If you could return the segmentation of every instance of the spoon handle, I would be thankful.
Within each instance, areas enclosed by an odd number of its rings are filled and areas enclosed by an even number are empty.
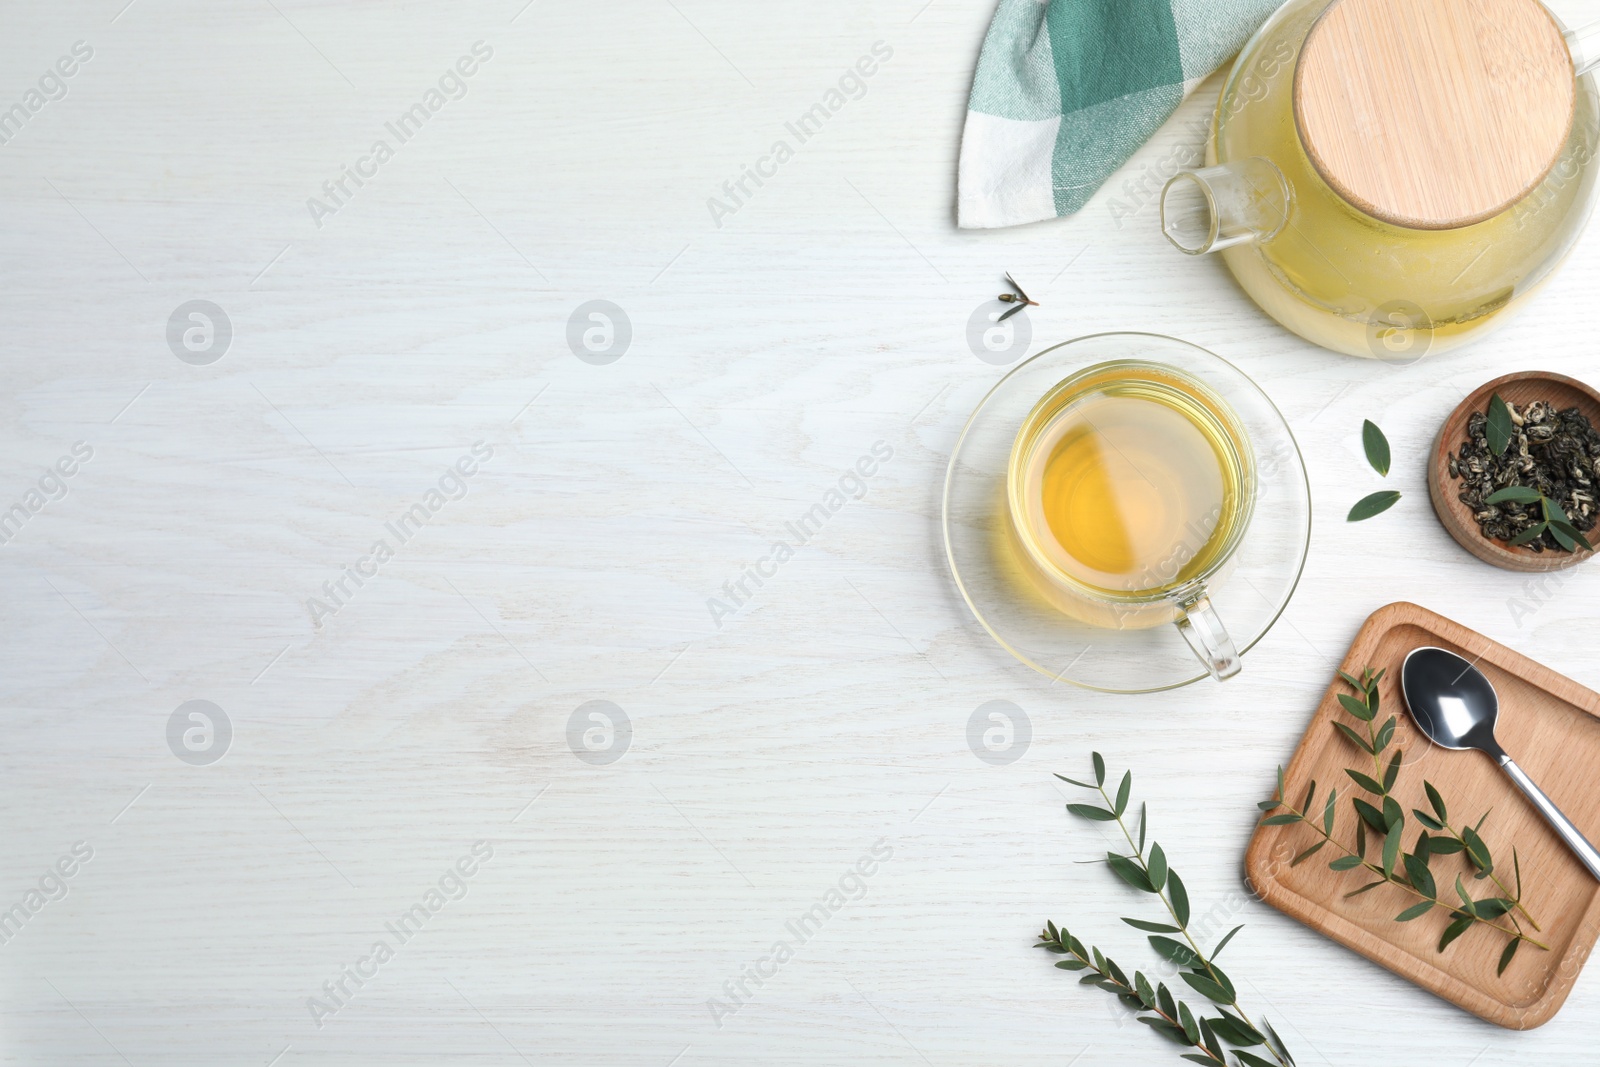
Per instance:
[[[1534,804],[1594,877],[1600,880],[1600,853],[1510,756],[1501,754],[1500,760],[1502,768]]]

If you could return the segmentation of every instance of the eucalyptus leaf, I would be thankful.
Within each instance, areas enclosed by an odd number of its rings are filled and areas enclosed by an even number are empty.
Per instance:
[[[1385,875],[1391,874],[1401,849],[1403,832],[1403,824],[1396,824],[1390,828],[1384,842],[1382,854],[1382,868]]]
[[[1506,898],[1496,897],[1479,900],[1474,903],[1473,913],[1480,919],[1491,920],[1498,918],[1504,915],[1514,907],[1514,902]]]
[[[1332,789],[1328,796],[1323,815],[1323,827],[1325,835],[1332,836],[1336,815],[1336,803],[1338,796],[1337,789]]]
[[[1373,750],[1369,745],[1367,741],[1346,724],[1341,722],[1333,722],[1334,728],[1364,752],[1368,754],[1373,754]]]
[[[1156,890],[1145,871],[1129,858],[1114,852],[1108,852],[1105,859],[1109,867],[1125,882],[1131,886],[1144,892],[1154,893]]]
[[[1336,871],[1346,871],[1362,865],[1362,858],[1358,855],[1349,855],[1347,856],[1341,856],[1329,862],[1329,869]]]
[[[1497,976],[1503,975],[1516,953],[1521,942],[1521,938],[1512,938],[1508,942],[1500,957],[1497,968]]]
[[[1160,1033],[1172,1039],[1177,1043],[1186,1045],[1190,1043],[1181,1028],[1157,1017],[1145,1016],[1139,1016],[1138,1020]]]
[[[1190,903],[1185,886],[1175,871],[1168,871],[1167,894],[1178,922],[1180,926],[1186,928],[1188,924],[1190,915]]]
[[[1212,1001],[1219,1004],[1230,1004],[1234,1002],[1234,998],[1230,996],[1229,991],[1206,975],[1186,971],[1180,973],[1180,977],[1195,990]]]
[[[1378,474],[1385,476],[1389,473],[1391,459],[1389,443],[1380,428],[1370,420],[1364,420],[1363,429],[1363,446],[1369,463]]]
[[[1529,543],[1541,536],[1549,527],[1548,522],[1541,522],[1524,530],[1506,543],[1510,546],[1515,547]]]
[[[1180,1023],[1191,1044],[1199,1044],[1202,1039],[1201,1032],[1194,1016],[1187,1004],[1179,1003],[1179,1017]]]
[[[1519,485],[1512,485],[1499,490],[1484,498],[1485,504],[1516,503],[1537,503],[1545,498],[1537,489]]]
[[[1434,907],[1434,902],[1430,901],[1423,901],[1404,910],[1395,917],[1395,922],[1408,922],[1425,914]]]
[[[1371,518],[1387,510],[1400,500],[1401,494],[1397,491],[1379,491],[1366,496],[1352,506],[1347,516],[1347,522],[1357,522]]]
[[[1262,825],[1270,826],[1285,825],[1302,821],[1304,817],[1296,813],[1285,813],[1282,814],[1270,816],[1262,820]]]
[[[1156,1001],[1155,993],[1148,980],[1142,972],[1136,971],[1134,977],[1134,988],[1143,1006],[1147,1008],[1154,1008]]]
[[[1265,1038],[1225,1014],[1211,1020],[1213,1029],[1220,1038],[1236,1046],[1249,1046],[1264,1043]]]
[[[1131,791],[1132,780],[1131,771],[1126,771],[1119,786],[1113,810],[1118,817],[1125,812]]]
[[[1121,921],[1139,930],[1158,933],[1174,933],[1181,932],[1180,928],[1169,924],[1126,917],[1122,917]]]
[[[1403,750],[1396,749],[1384,773],[1383,782],[1383,790],[1386,794],[1392,789],[1400,770],[1403,754]]]
[[[1589,551],[1594,551],[1593,547],[1582,532],[1564,518],[1550,519],[1550,526],[1552,534],[1570,551],[1576,550],[1565,543],[1567,539]]]
[[[1327,840],[1323,838],[1299,853],[1291,860],[1290,867],[1295,867],[1319,851],[1327,844]]]
[[[1289,1053],[1284,1043],[1264,1016],[1262,1022],[1262,1027],[1270,1038],[1271,1044],[1279,1056],[1288,1063],[1290,1067],[1294,1067],[1294,1058]]]
[[[1168,872],[1166,857],[1159,843],[1154,843],[1151,847],[1146,873],[1154,891],[1158,892],[1164,888]]]
[[[1105,779],[1105,767],[1104,760],[1100,753],[1096,752],[1092,752],[1092,763],[1097,787],[1103,787]]]
[[[1373,713],[1366,703],[1348,694],[1338,694],[1338,701],[1345,711],[1362,721],[1371,721]]]
[[[1547,520],[1546,524],[1548,531],[1552,537],[1562,549],[1570,553],[1576,550],[1577,544],[1575,540],[1571,535],[1578,532],[1569,524],[1552,520]]]
[[[1081,782],[1057,773],[1053,775],[1060,780],[1081,788],[1090,789],[1096,788],[1088,783]]]
[[[1442,934],[1437,947],[1437,951],[1442,953],[1445,949],[1450,944],[1470,927],[1474,921],[1469,915],[1455,920],[1447,927]]]
[[[1202,961],[1202,965],[1191,969],[1197,973],[1201,973],[1203,968],[1205,974],[1214,980],[1223,988],[1230,998],[1230,1003],[1237,998],[1235,988],[1231,980],[1221,968],[1212,963],[1206,963]]]
[[[1425,791],[1434,812],[1440,822],[1448,822],[1448,815],[1445,803],[1437,788],[1425,779],[1424,784]]]
[[[1468,857],[1474,866],[1484,875],[1492,873],[1493,869],[1492,857],[1487,846],[1475,828],[1464,828],[1460,834],[1465,845]]]
[[[1380,752],[1389,745],[1392,740],[1397,724],[1397,718],[1392,716],[1377,730],[1373,751]]]
[[[1216,1035],[1212,1029],[1209,1020],[1202,1017],[1199,1021],[1206,1047],[1212,1052],[1218,1063],[1225,1062],[1222,1047]]]
[[[1364,823],[1379,834],[1386,834],[1388,830],[1388,823],[1382,813],[1370,803],[1358,797],[1353,797],[1352,805]]]
[[[1221,940],[1213,950],[1212,955],[1213,959],[1218,956],[1226,945],[1244,926],[1241,924],[1232,929]]]
[[[1376,795],[1383,795],[1386,791],[1385,787],[1369,776],[1353,769],[1346,768],[1346,774],[1354,781],[1365,790]]]
[[[1371,882],[1353,891],[1344,894],[1344,899],[1349,899],[1363,894],[1381,886],[1389,884],[1386,880],[1380,879]]]
[[[1455,882],[1455,889],[1462,902],[1462,910],[1469,916],[1476,916],[1476,903],[1464,887],[1459,874]]]
[[[1485,428],[1485,435],[1491,452],[1498,457],[1504,454],[1514,434],[1514,425],[1506,402],[1497,393],[1492,396],[1488,406]]]
[[[1438,831],[1442,831],[1444,828],[1442,824],[1431,816],[1419,809],[1413,809],[1413,816],[1424,826],[1431,830]]]
[[[1241,1049],[1234,1049],[1233,1054],[1244,1067],[1280,1067],[1271,1061]]]
[[[1153,949],[1164,958],[1181,966],[1188,966],[1199,962],[1200,958],[1189,946],[1172,938],[1160,935],[1151,935],[1147,938]]]
[[[1437,898],[1437,888],[1430,869],[1425,862],[1414,855],[1406,855],[1403,861],[1409,881],[1417,891],[1430,898]]]
[[[1396,800],[1392,797],[1386,796],[1383,801],[1382,812],[1386,826],[1392,827],[1404,824],[1404,816]]]
[[[1084,804],[1069,804],[1065,806],[1069,812],[1092,821],[1108,822],[1117,819],[1115,814],[1097,806]]]

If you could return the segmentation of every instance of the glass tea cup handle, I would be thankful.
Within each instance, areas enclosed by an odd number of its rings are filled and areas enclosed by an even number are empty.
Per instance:
[[[1175,625],[1197,657],[1213,678],[1221,681],[1232,677],[1240,672],[1242,666],[1239,653],[1212,605],[1203,586],[1197,584],[1185,590],[1176,600],[1180,612]]]

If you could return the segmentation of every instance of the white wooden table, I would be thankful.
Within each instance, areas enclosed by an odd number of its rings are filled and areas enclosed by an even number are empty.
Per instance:
[[[1600,243],[1592,234],[1524,316],[1472,349],[1401,370],[1312,350],[1254,310],[1215,261],[1185,261],[1160,238],[1152,194],[1211,106],[1198,97],[1075,219],[995,233],[955,230],[953,178],[964,99],[990,4],[888,0],[756,6],[703,0],[422,4],[101,0],[9,6],[0,43],[0,106],[20,102],[79,40],[92,51],[2,146],[4,371],[0,505],[27,513],[0,551],[5,608],[0,908],[23,907],[0,951],[0,1061],[23,1064],[1089,1064],[1177,1062],[1166,1047],[1030,947],[1047,917],[1142,962],[1140,938],[1115,920],[1138,905],[1093,863],[1105,841],[1064,813],[1050,771],[1082,772],[1092,748],[1127,766],[1198,906],[1237,913],[1231,972],[1309,1066],[1347,1063],[1592,1064],[1600,975],[1585,974],[1555,1022],[1521,1035],[1480,1023],[1242,895],[1241,860],[1254,812],[1359,622],[1385,602],[1414,598],[1596,687],[1600,573],[1588,569],[1532,602],[1524,578],[1487,569],[1451,543],[1430,515],[1421,463],[1438,422],[1466,390],[1499,372],[1532,366],[1598,378]],[[1031,348],[1104,328],[1165,331],[1207,346],[1252,373],[1289,416],[1309,463],[1318,515],[1301,591],[1236,681],[1129,699],[1053,687],[990,643],[951,588],[937,529],[940,485],[951,444],[973,404],[1006,369],[973,356],[965,325],[1009,269],[1037,299]],[[707,608],[880,440],[891,452],[854,499],[722,619]],[[1019,760],[996,767],[968,750],[968,716],[992,699],[1024,708],[1033,738]],[[632,332],[621,358],[574,356],[568,318],[592,299],[623,308]],[[803,145],[785,130],[878,43],[876,73]],[[1361,419],[1382,423],[1397,457],[1385,484],[1360,457]],[[1350,502],[1386,484],[1406,492],[1394,512],[1360,526],[1340,520]],[[787,927],[840,884],[853,897],[803,939]],[[195,299],[221,308],[232,336],[180,314]],[[93,455],[59,481],[45,474],[80,441]],[[707,206],[760,162],[733,212]],[[1571,22],[1600,15],[1600,3],[1565,0]],[[196,699],[216,705],[209,723],[176,710]]]

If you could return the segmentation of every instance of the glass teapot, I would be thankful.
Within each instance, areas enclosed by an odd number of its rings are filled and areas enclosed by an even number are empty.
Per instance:
[[[1288,0],[1247,41],[1222,89],[1209,138],[1206,168],[1178,173],[1162,190],[1162,231],[1178,249],[1194,256],[1218,250],[1245,291],[1278,322],[1318,345],[1348,354],[1407,361],[1460,344],[1504,318],[1561,265],[1595,204],[1600,113],[1592,67],[1600,64],[1600,24],[1570,33],[1536,0]]]

